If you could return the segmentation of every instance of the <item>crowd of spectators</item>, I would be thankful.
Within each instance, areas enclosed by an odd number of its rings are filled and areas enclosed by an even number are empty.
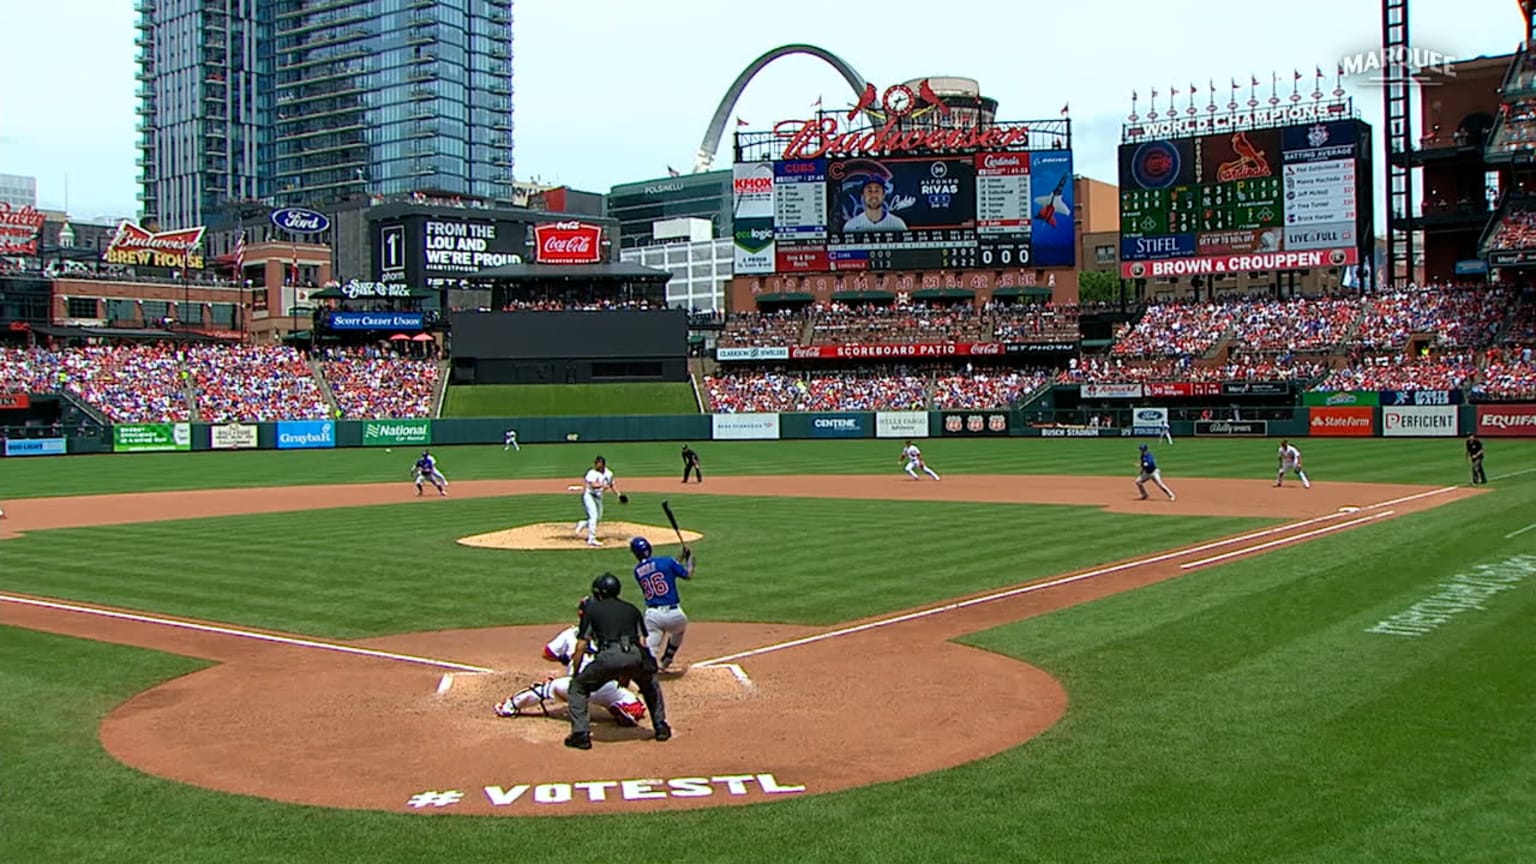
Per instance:
[[[1496,134],[1490,146],[1498,150],[1513,152],[1536,148],[1536,99],[1521,99],[1504,103],[1500,107],[1501,121],[1496,128]]]
[[[184,422],[192,419],[186,396],[186,380],[175,348],[163,345],[93,346],[56,353],[58,387],[78,397],[104,414],[110,421],[120,423],[151,422]]]
[[[1365,298],[1358,330],[1352,342],[1369,351],[1402,347],[1413,334],[1433,334],[1437,344],[1452,347],[1482,347],[1490,342],[1514,299],[1506,288],[1457,288],[1434,285],[1422,288],[1411,286],[1404,290]]]
[[[1485,365],[1479,372],[1477,380],[1470,389],[1474,397],[1508,400],[1513,399],[1536,399],[1536,362],[1529,347],[1521,351],[1498,354],[1491,353]]]
[[[1524,209],[1514,209],[1505,213],[1489,239],[1487,247],[1491,250],[1507,250],[1536,248],[1536,211]]]
[[[926,382],[915,370],[883,368],[818,372],[814,373],[737,369],[704,377],[703,386],[712,410],[717,413],[736,413],[830,411],[923,410],[927,403]]]
[[[717,342],[719,347],[763,347],[796,345],[800,343],[807,319],[804,315],[796,311],[786,310],[777,312],[742,312],[732,314],[727,320]]]
[[[1456,389],[1471,382],[1478,370],[1476,356],[1470,353],[1411,356],[1400,353],[1368,357],[1343,368],[1333,370],[1324,381],[1312,389],[1325,392],[1359,390],[1443,390]]]
[[[920,304],[890,306],[848,305],[833,303],[816,311],[812,324],[812,344],[975,342],[988,340],[990,332],[990,322],[983,312],[970,304],[931,306]]]
[[[1051,381],[1051,373],[1039,370],[995,369],[950,374],[937,377],[932,381],[932,407],[937,410],[954,409],[959,410],[986,409],[1008,407],[1025,398]]]
[[[992,307],[995,341],[1023,343],[1032,342],[1076,342],[1080,337],[1079,309],[1076,305],[1034,304],[1011,304]]]
[[[1260,352],[1323,351],[1335,348],[1347,340],[1360,314],[1361,308],[1358,299],[1298,298],[1282,302],[1248,303],[1234,307],[1234,333],[1245,348]]]
[[[328,416],[328,406],[305,358],[297,349],[278,345],[247,345],[234,348],[227,346],[191,346],[182,351],[182,361],[194,389],[197,413],[203,421],[212,423],[269,421],[283,419],[318,419]]]
[[[387,350],[376,348],[363,348],[346,351],[333,351],[320,361],[322,372],[329,383],[337,406],[345,418],[415,418],[432,416],[438,385],[438,363],[433,360],[398,356]]]
[[[508,300],[502,307],[502,311],[603,311],[626,310],[656,310],[669,308],[665,302],[653,302],[644,298],[587,298],[565,297],[543,297],[512,300]]]
[[[1057,374],[1055,380],[1063,384],[1085,384],[1167,382],[1180,381],[1197,382],[1250,381],[1309,381],[1321,376],[1326,368],[1321,361],[1301,360],[1290,354],[1246,354],[1232,353],[1225,364],[1205,364],[1188,357],[1172,358],[1143,358],[1091,357],[1081,361],[1073,360],[1068,367]]]
[[[1111,353],[1118,357],[1153,357],[1200,356],[1210,350],[1234,324],[1239,304],[1227,303],[1204,304],[1194,303],[1169,303],[1148,307],[1142,318],[1133,325],[1122,325]]]

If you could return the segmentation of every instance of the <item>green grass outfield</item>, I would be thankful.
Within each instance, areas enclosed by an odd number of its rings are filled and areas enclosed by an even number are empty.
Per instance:
[[[95,738],[102,716],[135,692],[202,667],[198,660],[0,626],[0,862],[338,862],[501,861],[554,856],[644,862],[1344,862],[1348,864],[1536,861],[1536,574],[1510,560],[1535,553],[1536,461],[1536,442],[1491,441],[1491,493],[969,636],[966,642],[1041,666],[1062,680],[1072,700],[1065,718],[1038,739],[986,760],[893,784],[745,807],[571,820],[415,816],[302,807],[206,791],[141,774],[108,758]],[[453,537],[518,521],[567,518],[567,496],[467,500],[31,533],[0,544],[0,588],[343,639],[417,630],[562,620],[593,566],[623,567],[628,553],[501,553],[455,547]],[[707,482],[672,497],[706,536],[697,546],[710,575],[684,590],[694,620],[783,621],[825,625],[1251,528],[1256,520],[1117,515],[1076,507],[709,497]],[[350,450],[0,459],[0,499],[24,508],[26,495],[402,479],[412,453]],[[922,443],[941,473],[1129,474],[1133,442],[1011,439]],[[673,473],[677,444],[441,448],[449,479],[575,476],[600,448],[622,476]],[[1465,480],[1459,441],[1299,441],[1315,479],[1451,484]],[[698,443],[707,473],[894,473],[899,441]],[[1509,586],[1418,638],[1364,632],[1482,564],[1501,567]],[[1157,448],[1170,483],[1189,476],[1270,476],[1276,441],[1200,440]],[[882,675],[894,691],[892,706],[850,706],[848,710],[898,710],[902,699],[943,699],[959,711],[988,711],[987,690],[1009,682],[957,681],[949,694],[902,692],[900,669],[849,658],[848,674]],[[919,536],[893,536],[891,525],[922,526]]]
[[[626,383],[450,386],[447,391],[442,416],[458,418],[493,417],[631,415],[663,415],[696,414],[699,410],[691,384],[670,382],[666,383]]]

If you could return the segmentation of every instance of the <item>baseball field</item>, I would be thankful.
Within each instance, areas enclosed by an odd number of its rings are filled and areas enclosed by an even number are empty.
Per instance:
[[[1470,487],[1459,440],[1299,440],[1314,488],[1273,487],[1276,440],[1191,439],[1153,447],[1176,500],[1136,500],[1131,440],[936,439],[920,442],[943,482],[905,478],[894,441],[698,443],[706,482],[681,486],[677,443],[434,448],[451,494],[417,498],[407,474],[416,453],[399,449],[151,454],[0,461],[0,757],[0,862],[405,862],[578,858],[603,861],[1504,862],[1536,861],[1536,440],[1489,443],[1489,486]],[[698,555],[698,579],[681,587],[691,625],[679,661],[694,667],[665,682],[674,739],[597,721],[589,753],[563,749],[564,716],[495,718],[493,703],[555,670],[538,657],[598,572],[615,571],[635,600],[624,546],[516,551],[465,546],[461,538],[581,518],[572,484],[601,452],[632,503],[608,503],[606,519],[643,525],[663,553],[677,548],[659,502],[669,500]]]

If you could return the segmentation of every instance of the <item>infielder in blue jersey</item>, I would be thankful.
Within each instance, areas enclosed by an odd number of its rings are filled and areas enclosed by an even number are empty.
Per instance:
[[[1170,501],[1176,500],[1175,495],[1162,481],[1158,467],[1148,445],[1141,443],[1140,448],[1139,466],[1140,472],[1136,481],[1137,486],[1140,493],[1140,500],[1146,500],[1150,497],[1146,494],[1145,483],[1150,480],[1167,495]]]
[[[669,556],[654,556],[651,544],[644,537],[634,537],[630,543],[630,549],[639,562],[633,571],[642,593],[645,606],[643,617],[647,632],[647,643],[652,656],[657,658],[659,671],[667,672],[683,642],[688,620],[681,607],[676,579],[691,579],[694,571],[694,559],[688,546],[683,546],[680,554],[681,562]],[[667,644],[662,652],[663,641]]]
[[[429,451],[423,451],[421,456],[414,465],[412,470],[417,496],[422,496],[424,483],[430,481],[438,491],[440,496],[446,496],[446,479],[438,469],[436,461]]]

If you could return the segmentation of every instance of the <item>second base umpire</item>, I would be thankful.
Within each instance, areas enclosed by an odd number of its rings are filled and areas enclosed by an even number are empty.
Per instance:
[[[666,719],[663,695],[656,677],[657,663],[646,646],[647,633],[642,614],[635,606],[618,598],[622,583],[611,573],[602,573],[591,584],[591,598],[578,629],[573,657],[585,657],[589,644],[596,647],[596,654],[572,677],[568,697],[572,733],[564,740],[565,746],[578,749],[591,749],[588,695],[606,683],[626,677],[634,682],[651,716],[656,741],[667,741],[672,735]]]

